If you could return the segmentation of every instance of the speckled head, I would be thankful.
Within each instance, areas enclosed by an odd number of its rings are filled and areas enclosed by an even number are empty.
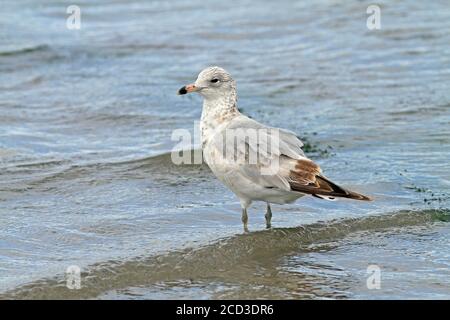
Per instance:
[[[197,78],[194,84],[190,84],[183,87],[179,89],[178,94],[184,94],[192,92],[197,92],[201,95],[206,99],[216,99],[233,96],[236,96],[236,86],[235,82],[231,76],[226,70],[222,68],[217,66],[212,66],[214,67],[209,67],[201,71]]]

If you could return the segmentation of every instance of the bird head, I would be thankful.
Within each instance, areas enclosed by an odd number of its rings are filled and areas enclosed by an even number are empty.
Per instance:
[[[226,70],[222,68],[217,66],[213,66],[205,69],[200,72],[195,82],[191,84],[184,86],[178,90],[178,94],[182,95],[193,92],[196,92],[203,96],[206,99],[215,99],[227,97],[236,94],[236,87],[235,82],[231,76]]]

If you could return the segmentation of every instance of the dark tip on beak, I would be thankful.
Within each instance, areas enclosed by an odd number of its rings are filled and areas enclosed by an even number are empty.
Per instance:
[[[181,95],[187,94],[186,86],[184,86],[178,90],[178,94]]]

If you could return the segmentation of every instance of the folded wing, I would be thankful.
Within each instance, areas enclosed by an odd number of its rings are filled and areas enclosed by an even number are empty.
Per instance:
[[[294,132],[265,126],[245,116],[239,116],[232,120],[221,135],[215,135],[214,143],[217,150],[223,153],[225,161],[235,170],[239,170],[242,174],[252,181],[267,188],[277,188],[287,191],[309,194],[328,199],[336,197],[341,197],[359,200],[370,200],[369,197],[342,188],[324,177],[319,166],[305,156],[302,149],[303,144]]]

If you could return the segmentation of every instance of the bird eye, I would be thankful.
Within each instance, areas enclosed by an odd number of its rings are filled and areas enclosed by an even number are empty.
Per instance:
[[[215,78],[209,81],[212,83],[216,83],[220,80],[216,78]]]

